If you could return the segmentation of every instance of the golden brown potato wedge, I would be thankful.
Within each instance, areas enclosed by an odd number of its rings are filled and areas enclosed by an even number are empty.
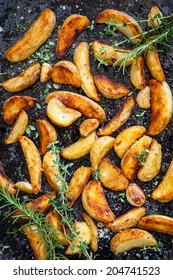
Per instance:
[[[28,138],[29,137],[24,136],[20,136],[19,139],[25,158],[28,170],[29,171],[30,181],[33,188],[33,193],[36,194],[40,191],[41,187],[42,178],[41,163],[41,158],[38,150],[33,141]]]
[[[102,107],[92,100],[86,97],[76,93],[65,91],[56,91],[58,92],[53,92],[48,95],[45,100],[45,103],[48,103],[50,99],[56,96],[61,100],[64,105],[70,108],[72,108],[80,112],[84,115],[89,118],[95,118],[99,120],[99,123],[102,123],[106,118],[105,112]]]
[[[100,163],[99,166],[100,181],[101,181],[104,186],[105,187],[115,191],[119,191],[124,190],[127,188],[129,183],[127,178],[126,178],[121,170],[115,164],[111,162],[109,158],[103,158]]]
[[[130,180],[134,179],[135,175],[136,176],[141,164],[142,164],[145,162],[147,153],[148,150],[152,141],[152,138],[148,136],[142,136],[139,140],[134,143],[127,151],[123,157],[121,163],[121,168],[126,177]]]
[[[119,157],[122,158],[127,151],[135,141],[142,137],[145,132],[146,132],[146,128],[142,126],[140,126],[134,125],[136,126],[132,126],[125,129],[121,132],[118,135],[115,139],[114,150]]]
[[[14,187],[17,189],[21,190],[21,191],[29,194],[33,194],[33,188],[31,184],[29,182],[25,181],[20,181],[16,183],[15,183]]]
[[[85,210],[93,219],[101,221],[107,223],[112,222],[115,220],[115,216],[109,206],[106,198],[104,192],[103,188],[99,180],[92,180],[86,185],[82,193],[82,203]]]
[[[155,28],[159,27],[160,23],[161,25],[161,20],[160,18],[162,17],[162,13],[157,6],[152,6],[149,11],[148,16],[148,26],[151,27],[157,27]]]
[[[5,144],[12,144],[18,141],[18,138],[24,134],[26,130],[26,128],[28,124],[28,117],[27,113],[23,110],[21,110],[16,121],[13,126],[10,132],[7,136],[4,141]]]
[[[173,109],[172,100],[172,94],[169,85],[165,82],[161,83],[155,80],[150,80],[149,85],[150,87],[151,85],[151,118],[148,131],[149,135],[153,135],[151,136],[157,135],[163,131],[165,129],[169,122],[172,116]]]
[[[95,141],[97,138],[96,132],[94,131],[93,131],[86,137],[81,137],[78,141],[66,148],[61,151],[61,156],[65,158],[70,160],[74,160],[82,157],[88,154],[90,151],[92,145]]]
[[[164,203],[164,202],[168,202],[172,200],[173,198],[173,186],[172,182],[173,178],[173,159],[170,163],[165,176],[164,176],[162,180],[155,190],[153,192],[151,197],[153,198],[151,199],[157,200]]]
[[[53,126],[48,120],[44,119],[39,119],[36,121],[37,127],[37,129],[39,133],[40,147],[40,154],[42,155],[46,153],[49,150],[48,145],[53,142],[57,140],[57,133],[54,127]]]
[[[88,136],[91,132],[97,129],[99,125],[99,121],[97,119],[91,118],[93,119],[87,119],[81,123],[80,128],[79,126],[80,135],[84,137]]]
[[[128,202],[132,205],[137,207],[141,206],[146,203],[146,198],[144,193],[142,189],[135,183],[130,183],[127,188],[126,191],[126,197]]]
[[[74,225],[75,227],[75,231],[79,233],[80,234],[76,234],[69,245],[68,246],[65,252],[65,254],[74,255],[72,254],[80,253],[81,249],[80,246],[81,242],[86,242],[84,243],[89,244],[91,240],[91,234],[89,226],[84,222],[75,221]]]
[[[146,182],[152,180],[159,172],[161,167],[162,155],[162,148],[160,144],[154,139],[153,139],[150,146],[149,153],[148,151],[147,157],[143,166],[142,165],[139,171],[138,170],[137,178],[141,181]]]
[[[136,207],[134,208],[133,208],[124,214],[116,218],[116,219],[114,222],[105,224],[105,226],[111,230],[113,232],[120,232],[124,230],[126,230],[135,226],[137,226],[136,225],[140,219],[144,216],[146,212],[146,208],[144,207]]]
[[[75,50],[74,55],[74,62],[79,72],[80,77],[81,81],[81,87],[88,97],[98,102],[98,101],[102,101],[101,100],[96,87],[94,83],[94,80],[90,70],[89,48],[89,46],[87,42],[81,42],[77,47]]]
[[[103,136],[95,140],[95,141],[92,145],[90,151],[90,159],[91,165],[93,170],[97,170],[101,161],[110,151],[113,148],[115,140],[113,137],[109,136]]]
[[[123,85],[124,84],[117,83],[109,79],[109,78],[102,74],[96,73],[94,76],[94,81],[97,87],[101,94],[108,98],[113,99],[117,99],[126,96],[130,91],[127,86]]]
[[[134,18],[133,18],[127,14],[121,11],[116,10],[112,9],[105,9],[107,10],[103,10],[96,18],[95,22],[98,23],[105,23],[109,21],[118,23],[117,24],[117,30],[129,38],[131,38],[131,42],[136,43],[140,43],[142,39],[140,34],[142,31],[141,27],[139,25]]]
[[[150,107],[150,88],[151,87],[147,86],[146,87],[140,90],[137,95],[136,100],[137,103],[140,108],[145,109],[149,109]]]
[[[40,64],[38,63],[36,63],[30,66],[24,71],[17,76],[13,78],[11,78],[2,83],[2,86],[6,91],[14,93],[15,92],[19,92],[24,90],[28,88],[34,84],[39,78],[40,74]]]
[[[25,110],[27,110],[31,108],[37,101],[38,100],[29,96],[15,96],[17,95],[10,97],[3,103],[2,115],[5,122],[9,125],[11,125],[19,114],[22,109]]]
[[[116,234],[111,240],[110,244],[110,248],[113,253],[117,255],[124,252],[137,248],[149,247],[156,246],[157,244],[157,242],[153,235],[148,232],[147,231],[136,228],[130,228],[132,229],[128,229]]]
[[[56,16],[53,11],[52,11],[48,8],[46,8],[39,16],[36,20],[30,27],[28,30],[19,41],[18,41],[5,52],[5,56],[9,61],[14,62],[18,62],[24,60],[30,56],[32,54],[49,38],[55,26],[56,20]]]
[[[10,195],[14,195],[16,191],[16,190],[13,183],[5,174],[5,173],[0,170],[0,188],[6,189],[7,188]]]
[[[132,62],[130,74],[130,80],[134,87],[138,89],[142,89],[146,87],[146,82],[144,66],[144,60],[142,56],[138,56],[140,57],[136,57],[134,61]]]
[[[87,167],[81,166],[74,172],[73,177],[72,177],[65,193],[65,195],[69,202],[68,206],[71,207],[73,204],[75,202],[82,192],[85,186],[88,182],[88,180],[90,176],[92,171],[91,167]]]
[[[87,225],[89,226],[91,234],[91,239],[90,246],[93,252],[96,252],[98,249],[98,232],[97,227],[94,221],[88,214],[84,213],[82,213],[82,216]]]
[[[135,101],[133,96],[131,95],[125,102],[119,112],[108,122],[106,126],[99,130],[97,133],[98,136],[110,135],[114,133],[117,130],[123,125],[124,125],[126,121],[127,121],[131,114],[133,109],[135,106]]]
[[[43,63],[41,67],[40,78],[40,82],[43,83],[44,83],[48,82],[51,78],[52,72],[52,68],[50,64],[45,62],[46,63]]]
[[[153,214],[154,215],[149,215],[144,217],[138,222],[138,226],[145,229],[149,230],[163,233],[173,235],[173,218],[168,216]]]
[[[54,83],[61,84],[68,84],[78,88],[79,87],[81,86],[81,81],[77,67],[70,61],[67,61],[63,60],[65,61],[60,61],[56,63],[53,67],[52,72],[52,80]]]
[[[58,59],[62,59],[64,57],[68,50],[79,35],[90,23],[89,19],[85,16],[76,14],[73,14],[66,18],[66,19],[63,23],[58,32],[58,37],[57,41],[56,52]]]
[[[77,120],[82,114],[78,111],[71,108],[66,107],[58,98],[59,97],[54,97],[48,102],[47,106],[46,111],[48,117],[51,121],[54,124],[62,127],[66,127],[69,126]]]

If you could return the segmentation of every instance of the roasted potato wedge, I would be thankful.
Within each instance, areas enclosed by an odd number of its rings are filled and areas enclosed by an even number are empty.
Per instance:
[[[41,188],[42,177],[41,164],[41,158],[38,150],[33,141],[28,138],[29,137],[24,136],[20,136],[19,139],[25,158],[28,170],[29,171],[30,181],[33,188],[33,193],[37,195]]]
[[[10,195],[14,195],[16,192],[16,190],[13,183],[5,174],[5,173],[0,170],[0,188],[6,189],[7,187],[8,189],[8,191]]]
[[[111,135],[112,134],[117,130],[123,125],[124,125],[126,121],[127,121],[131,114],[133,109],[135,106],[135,101],[133,96],[131,95],[125,102],[119,112],[109,121],[107,125],[98,131],[97,134],[99,136]]]
[[[94,221],[88,214],[84,213],[82,213],[82,216],[87,225],[89,226],[91,235],[91,239],[90,246],[93,252],[96,252],[98,249],[98,232],[97,227]]]
[[[53,142],[57,140],[57,133],[54,127],[48,120],[44,119],[39,119],[36,121],[37,127],[37,129],[39,133],[40,147],[40,154],[42,155],[46,153],[49,150],[48,145]]]
[[[132,205],[137,207],[141,206],[146,203],[146,198],[144,193],[142,189],[135,183],[130,183],[127,188],[126,191],[126,197],[128,202]]]
[[[96,132],[94,131],[93,131],[86,137],[81,137],[78,141],[66,148],[61,151],[61,156],[65,158],[70,160],[74,160],[82,157],[88,154],[90,151],[92,145],[95,141],[97,138]]]
[[[154,136],[159,134],[165,129],[169,122],[172,116],[173,109],[172,100],[172,94],[169,85],[165,82],[161,83],[155,80],[150,80],[149,85],[150,87],[151,85],[151,118],[148,131],[149,135]]]
[[[31,184],[29,182],[25,181],[20,181],[16,183],[15,183],[14,187],[19,190],[21,190],[21,191],[29,194],[33,194],[33,188]]]
[[[87,167],[81,166],[74,172],[73,177],[72,177],[65,193],[65,195],[69,202],[68,206],[71,207],[73,204],[75,202],[82,192],[85,186],[88,182],[88,180],[91,174],[92,170],[92,168],[91,167]]]
[[[148,136],[142,136],[139,140],[134,143],[127,151],[123,157],[121,161],[121,168],[126,177],[130,180],[134,179],[134,178],[137,174],[138,171],[140,167],[140,159],[143,163],[145,161],[146,157],[146,153],[149,148],[152,141],[152,138]],[[145,151],[144,156],[143,158],[142,156],[142,160],[140,158],[140,156],[143,151]]]
[[[162,180],[155,190],[153,192],[151,197],[153,198],[151,199],[157,200],[164,203],[164,202],[168,202],[172,200],[173,198],[173,186],[172,182],[173,178],[173,159],[170,163],[165,176],[164,176]]]
[[[89,118],[95,118],[99,120],[99,123],[102,123],[106,118],[105,112],[102,107],[92,100],[86,97],[76,93],[65,91],[56,91],[58,92],[53,92],[48,95],[45,100],[45,103],[48,103],[50,99],[56,96],[61,100],[64,105],[70,108],[72,108],[80,112],[84,115]]]
[[[113,137],[109,136],[103,136],[95,140],[95,141],[92,145],[90,151],[90,159],[91,165],[93,170],[97,170],[101,161],[110,151],[113,148],[115,140]]]
[[[80,245],[81,242],[86,242],[84,243],[89,244],[91,241],[91,234],[89,226],[84,222],[75,221],[74,225],[75,227],[75,231],[79,233],[79,234],[72,239],[71,244],[69,244],[65,252],[65,254],[74,255],[72,254],[80,253],[81,250]]]
[[[96,18],[95,22],[98,23],[105,23],[109,21],[118,23],[117,24],[117,30],[121,32],[123,34],[130,39],[131,37],[131,42],[136,43],[140,43],[142,40],[140,33],[142,32],[142,30],[138,23],[136,22],[134,18],[133,18],[127,14],[121,11],[116,10],[112,9],[105,9],[107,10],[103,10]]]
[[[82,122],[79,128],[80,134],[80,135],[84,137],[88,136],[91,132],[97,129],[99,125],[99,121],[97,119],[91,118],[93,119],[87,119]]]
[[[69,126],[77,120],[82,114],[78,111],[71,108],[66,107],[58,98],[59,97],[54,97],[48,102],[47,106],[46,111],[48,117],[51,121],[54,124],[62,127],[66,127]]]
[[[129,183],[127,178],[126,178],[121,170],[113,163],[111,161],[109,158],[103,158],[100,163],[99,166],[100,181],[101,181],[104,186],[105,187],[112,190],[117,191],[119,191],[127,189]]]
[[[94,81],[100,93],[106,97],[112,99],[117,99],[126,96],[130,91],[127,86],[126,86],[122,84],[117,83],[109,79],[109,78],[102,74],[96,73],[94,76]]]
[[[86,185],[82,193],[82,203],[85,210],[93,219],[101,221],[105,223],[113,222],[115,220],[115,216],[109,206],[106,198],[104,192],[103,188],[99,180],[92,180]]]
[[[150,107],[150,88],[151,87],[147,86],[146,87],[140,90],[137,95],[136,100],[137,103],[140,108],[145,109],[149,109]]]
[[[13,93],[22,91],[28,88],[34,84],[39,78],[40,74],[40,64],[38,63],[36,63],[30,66],[24,71],[17,76],[13,78],[11,78],[2,83],[2,86],[6,91],[11,92]]]
[[[161,25],[161,20],[160,18],[162,17],[162,13],[157,6],[152,6],[149,11],[148,16],[148,26],[151,27],[155,27],[155,28],[159,27],[160,23]]]
[[[146,82],[144,66],[144,60],[142,56],[138,56],[140,57],[136,57],[136,59],[132,62],[130,74],[130,80],[133,85],[136,89],[142,89],[146,87]]]
[[[37,50],[50,36],[55,26],[56,20],[56,16],[53,11],[52,11],[48,8],[46,8],[40,15],[23,36],[23,37],[12,46],[5,52],[5,58],[12,62],[17,62],[25,60],[27,58]]]
[[[23,110],[21,110],[16,121],[13,126],[10,132],[7,136],[4,141],[5,144],[12,144],[18,141],[18,138],[24,134],[26,130],[26,128],[28,124],[28,117],[27,113]]]
[[[2,115],[5,122],[9,125],[11,125],[19,114],[22,109],[25,110],[27,110],[31,108],[37,101],[38,100],[29,96],[15,96],[17,95],[10,97],[3,103]]]
[[[122,158],[127,151],[135,141],[142,137],[145,132],[146,132],[146,128],[142,126],[140,126],[134,125],[136,126],[132,126],[125,129],[121,132],[118,135],[115,139],[114,150],[119,157]]]
[[[41,83],[45,83],[49,81],[51,79],[52,73],[52,68],[50,64],[45,62],[44,62],[41,67],[40,77],[40,81]]]
[[[81,87],[88,97],[98,102],[98,101],[102,101],[101,100],[96,87],[94,83],[94,80],[90,70],[89,48],[89,46],[87,42],[81,42],[77,47],[75,50],[73,60],[74,58],[74,62],[79,72],[80,77],[81,81]]]
[[[34,225],[24,225],[26,226],[22,227],[23,232],[24,232],[28,239],[31,247],[35,256],[36,260],[47,260],[48,258],[48,251],[47,244],[39,230],[38,226]]]
[[[144,207],[135,207],[124,214],[116,218],[116,219],[114,222],[105,224],[105,226],[111,230],[113,232],[120,232],[124,230],[126,230],[135,226],[137,226],[136,225],[140,219],[144,216],[146,212],[146,208]]]
[[[58,59],[62,59],[64,57],[68,50],[76,39],[85,28],[90,24],[90,20],[85,16],[76,14],[73,14],[66,18],[66,19],[63,23],[58,32],[58,37],[57,41],[56,52]]]
[[[148,151],[147,157],[143,166],[142,165],[139,171],[138,170],[137,178],[141,181],[146,182],[152,180],[159,172],[161,167],[162,155],[162,148],[160,144],[154,139],[153,139],[150,146],[149,153]]]
[[[152,235],[148,232],[147,231],[136,228],[130,228],[132,229],[128,229],[116,234],[111,240],[110,244],[110,248],[113,253],[117,255],[130,250],[137,248],[149,247],[152,247],[157,245],[157,242],[153,235]]]
[[[77,67],[70,61],[67,61],[63,60],[65,61],[60,61],[56,63],[53,67],[52,72],[52,80],[54,83],[61,84],[68,84],[78,88],[79,87],[81,86],[81,81]]]
[[[138,226],[145,229],[158,232],[162,232],[161,233],[173,235],[173,218],[168,216],[154,214],[152,215],[148,215],[144,217],[138,222]]]

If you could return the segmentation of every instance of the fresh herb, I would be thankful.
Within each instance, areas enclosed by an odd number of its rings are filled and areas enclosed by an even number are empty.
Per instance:
[[[35,126],[31,125],[28,125],[26,129],[26,135],[27,133],[30,137],[32,131],[36,131],[36,130]]]
[[[145,163],[146,157],[147,159],[147,154],[148,154],[147,150],[143,149],[145,150],[142,150],[139,154],[135,155],[133,155],[133,157],[138,159],[139,161],[140,166],[143,166]]]
[[[100,169],[99,168],[95,170],[94,169],[93,174],[94,180],[99,180],[100,178]]]
[[[135,115],[135,116],[139,118],[143,117],[145,115],[146,111],[147,110],[142,110]]]
[[[54,54],[52,50],[53,50],[53,46],[48,44],[47,44],[43,46],[38,50],[40,51],[38,51],[31,56],[31,60],[33,60],[35,62],[40,62],[38,63],[42,64],[49,61],[50,64],[50,60],[54,57]]]
[[[106,36],[111,36],[115,37],[116,35],[116,33],[115,33],[117,29],[117,21],[116,23],[115,19],[111,18],[109,20],[105,22],[106,26],[103,31],[104,32],[100,32],[101,37]]]
[[[126,193],[124,192],[120,193],[119,192],[119,197],[121,202],[124,203],[125,203],[126,199]]]
[[[27,27],[29,23],[27,20],[26,22],[22,23],[16,23],[16,29],[18,32],[21,31],[26,31]]]
[[[100,59],[98,55],[94,55],[95,61],[96,59],[99,63],[98,64],[98,70],[102,65],[107,66],[108,66],[108,62],[104,60]]]
[[[48,94],[49,92],[50,89],[51,91],[52,87],[50,84],[46,84],[46,87],[44,91],[44,94]]]
[[[94,31],[94,20],[92,20],[90,25],[87,27],[90,31]]]
[[[36,108],[39,110],[43,109],[42,108],[40,104],[38,103],[36,103]]]
[[[142,249],[140,250],[143,251],[144,253],[148,252],[146,251],[149,250],[157,252],[161,252],[164,246],[162,242],[160,241],[158,241],[157,245],[153,247],[148,246],[150,247],[148,247],[144,245]]]

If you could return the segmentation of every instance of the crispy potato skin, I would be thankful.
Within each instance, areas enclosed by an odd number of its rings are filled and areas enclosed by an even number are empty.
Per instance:
[[[141,206],[146,203],[146,198],[144,193],[142,189],[135,183],[130,183],[127,188],[126,191],[126,197],[129,203],[132,205],[137,207]]]
[[[5,52],[5,58],[12,62],[17,62],[25,60],[27,58],[37,50],[50,36],[55,26],[56,20],[56,15],[48,8],[46,8],[40,15],[23,36],[23,37],[12,46]]]
[[[136,100],[137,103],[140,108],[145,109],[149,109],[150,107],[150,88],[151,87],[147,86],[146,87],[140,90],[137,95]]]
[[[144,60],[142,56],[139,56],[132,62],[130,74],[130,78],[131,82],[135,88],[140,89],[142,89],[146,87],[146,82],[144,66]]]
[[[166,80],[162,67],[160,61],[158,51],[157,53],[152,45],[150,48],[151,49],[147,51],[145,55],[145,63],[153,78],[160,82],[162,82]]]
[[[152,214],[154,215],[149,215],[144,217],[138,222],[138,226],[145,229],[149,230],[163,233],[173,235],[173,218],[168,216],[160,215]]]
[[[93,119],[87,119],[82,122],[79,128],[79,129],[81,136],[85,137],[87,136],[93,131],[97,129],[99,125],[99,121],[97,119],[91,118]]]
[[[148,26],[151,27],[156,27],[156,28],[161,24],[161,20],[160,20],[159,16],[162,17],[162,13],[157,6],[152,6],[149,11],[148,16]],[[158,17],[155,16],[158,15]]]
[[[65,55],[72,44],[83,30],[87,27],[90,23],[89,19],[85,16],[76,14],[73,14],[66,18],[66,19],[60,28],[58,33],[58,37],[56,49],[56,52],[58,59],[62,59]]]
[[[52,73],[52,68],[50,64],[45,62],[45,63],[42,64],[40,75],[40,81],[41,83],[45,83],[47,82],[51,79]]]
[[[88,226],[89,226],[91,234],[91,239],[90,246],[93,252],[96,252],[98,249],[98,232],[97,227],[94,221],[88,214],[84,213],[82,213],[82,217]]]
[[[14,195],[16,192],[16,190],[12,181],[0,170],[0,188],[6,189],[8,186],[8,191],[10,195]]]
[[[14,187],[17,189],[18,189],[26,193],[31,194],[33,193],[33,188],[31,184],[29,182],[25,181],[20,181],[16,183],[15,183]]]
[[[148,132],[149,135],[154,136],[159,134],[165,129],[169,122],[172,116],[173,107],[172,102],[172,94],[169,85],[165,82],[161,83],[155,80],[150,80],[149,82],[149,86],[151,86],[151,117]]]

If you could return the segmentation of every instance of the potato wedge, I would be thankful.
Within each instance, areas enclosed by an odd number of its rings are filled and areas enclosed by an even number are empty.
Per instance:
[[[104,186],[105,187],[112,190],[117,191],[119,191],[127,189],[129,183],[127,178],[126,178],[121,170],[108,158],[103,158],[100,163],[99,166],[100,181],[101,181]]]
[[[164,176],[162,180],[155,190],[153,191],[152,196],[151,194],[152,199],[157,200],[164,203],[164,202],[168,202],[172,200],[173,198],[173,186],[172,182],[173,178],[173,159],[170,163],[165,176]]]
[[[124,214],[116,218],[116,219],[114,222],[105,224],[105,226],[111,230],[113,232],[120,232],[126,230],[135,226],[137,226],[136,225],[140,219],[144,216],[146,212],[146,208],[144,207],[137,207],[133,208]]]
[[[74,160],[82,157],[88,154],[90,151],[92,145],[95,141],[97,138],[96,132],[94,131],[93,131],[86,137],[81,137],[78,141],[66,148],[61,151],[61,156],[69,160]]]
[[[116,255],[120,254],[127,251],[137,248],[149,247],[152,247],[157,245],[157,242],[153,235],[148,232],[147,231],[135,228],[130,228],[132,229],[128,229],[116,234],[111,240],[110,244],[110,248],[112,252]]]
[[[15,190],[14,184],[5,174],[5,173],[0,170],[0,188],[6,189],[7,187],[8,189],[8,191],[10,195],[14,195],[16,192],[16,188]]]
[[[97,119],[91,118],[93,119],[87,119],[81,123],[80,128],[79,126],[80,135],[84,137],[88,136],[91,132],[97,129],[99,125],[99,121]]]
[[[49,81],[51,78],[52,72],[52,68],[50,64],[45,62],[42,64],[40,75],[40,81],[41,83],[45,83]]]
[[[107,10],[103,10],[96,18],[95,22],[98,23],[105,23],[109,21],[118,23],[117,24],[117,30],[119,31],[131,40],[131,42],[136,43],[140,43],[142,40],[140,33],[142,32],[142,29],[141,28],[134,18],[133,18],[127,14],[121,11],[116,10],[112,9],[105,9]]]
[[[146,87],[140,90],[137,95],[136,100],[137,103],[140,108],[145,109],[149,109],[150,107],[150,88],[151,87],[147,86]]]
[[[113,222],[115,219],[115,215],[112,211],[109,206],[106,198],[104,192],[103,188],[99,180],[92,180],[86,185],[82,193],[82,204],[85,210],[93,219],[101,221],[106,223]]]
[[[136,176],[141,164],[140,161],[143,163],[144,163],[146,158],[147,152],[149,148],[152,141],[152,138],[148,136],[143,136],[129,148],[123,157],[121,161],[121,168],[126,177],[130,180],[134,179],[135,175]],[[145,152],[143,157],[140,160],[140,156],[143,151]]]
[[[132,205],[137,207],[141,206],[146,203],[146,198],[144,193],[142,189],[135,183],[130,183],[127,188],[126,191],[126,197],[128,202]]]
[[[109,79],[109,78],[102,74],[96,73],[94,76],[94,81],[100,93],[106,97],[112,99],[117,99],[126,96],[130,91],[127,86],[123,85],[124,84],[117,83]]]
[[[74,172],[73,177],[72,177],[65,193],[65,195],[69,202],[68,205],[70,207],[72,206],[74,202],[75,202],[82,192],[86,184],[87,184],[92,171],[92,169],[91,167],[87,167],[81,166]]]
[[[6,100],[3,104],[2,115],[5,122],[9,125],[11,125],[19,114],[22,109],[25,110],[27,110],[31,108],[37,101],[38,100],[29,96],[18,96],[14,95],[16,96],[12,96],[7,99]]]
[[[41,188],[42,177],[41,164],[41,158],[38,150],[33,141],[28,138],[29,137],[24,136],[20,136],[19,139],[24,155],[29,173],[30,179],[31,184],[33,188],[33,193],[37,195]]]
[[[144,60],[142,56],[138,56],[140,57],[136,57],[136,59],[132,62],[130,74],[130,80],[133,85],[136,89],[142,89],[146,87],[146,82],[144,66]]]
[[[27,58],[37,50],[50,36],[55,26],[56,20],[56,16],[53,11],[52,11],[48,8],[46,8],[32,24],[28,30],[22,37],[19,41],[18,41],[5,52],[5,58],[12,62],[17,62],[25,60]]]
[[[148,131],[149,135],[154,136],[159,134],[165,129],[169,122],[172,116],[173,109],[172,100],[172,94],[169,85],[165,82],[161,83],[155,80],[150,80],[149,85],[150,87],[151,85],[151,118]]]
[[[126,121],[127,121],[131,114],[133,109],[135,106],[135,101],[133,96],[131,95],[125,102],[120,110],[107,124],[107,125],[98,131],[97,134],[99,136],[111,135],[112,134],[117,130],[123,125],[124,125]]]
[[[106,118],[105,112],[102,107],[92,100],[86,97],[76,93],[65,91],[56,91],[58,92],[53,92],[46,96],[45,103],[48,103],[50,99],[56,96],[61,100],[64,105],[70,108],[72,108],[80,112],[84,115],[89,118],[95,118],[99,120],[99,123],[102,123]]]
[[[58,32],[58,37],[57,41],[56,52],[58,59],[62,59],[64,57],[68,50],[76,39],[85,28],[90,25],[90,21],[86,16],[75,14],[73,14],[66,18],[66,19],[63,23]]]
[[[101,161],[110,151],[113,148],[115,140],[113,137],[109,136],[103,136],[95,140],[95,141],[92,145],[90,151],[90,158],[91,166],[93,170],[97,170]]]
[[[16,121],[13,126],[12,129],[5,139],[4,142],[6,144],[12,144],[18,141],[18,138],[24,134],[26,130],[26,128],[28,124],[28,117],[27,113],[23,110],[21,110]]]
[[[159,172],[161,167],[162,155],[162,148],[160,144],[154,139],[153,139],[150,146],[149,153],[148,151],[147,157],[143,166],[142,165],[139,171],[138,170],[137,178],[141,181],[146,182],[152,180]]]
[[[91,239],[90,246],[93,252],[96,252],[98,249],[98,232],[97,227],[94,221],[88,214],[84,213],[82,213],[82,217],[88,226],[89,226],[91,234]]]
[[[92,99],[98,102],[102,100],[101,99],[98,93],[96,86],[95,86],[93,77],[90,70],[89,50],[89,46],[87,42],[81,42],[77,47],[75,50],[73,60],[74,58],[74,62],[79,72],[80,77],[81,81],[81,87],[87,96]]]
[[[38,63],[36,63],[30,66],[24,71],[17,76],[13,78],[11,78],[2,83],[2,86],[6,91],[11,92],[13,93],[22,91],[28,88],[34,84],[39,78],[40,74],[40,64]]]
[[[40,147],[40,154],[42,155],[49,151],[48,145],[53,142],[57,140],[57,133],[54,127],[48,120],[44,119],[39,119],[36,121],[37,127],[37,129],[39,133]]]
[[[82,115],[79,111],[66,107],[57,97],[53,97],[49,102],[47,106],[46,111],[48,117],[51,121],[54,124],[62,127],[66,127],[69,126],[77,120]]]
[[[152,6],[149,11],[148,16],[148,26],[151,27],[156,27],[154,28],[160,27],[158,26],[162,23],[160,18],[162,17],[162,13],[157,6]]]
[[[56,63],[53,67],[52,72],[52,81],[57,84],[68,84],[78,88],[79,87],[81,86],[81,81],[77,67],[70,61],[67,61],[63,60],[65,61],[60,61]]]
[[[162,232],[161,233],[173,235],[173,218],[168,216],[154,214],[152,215],[148,215],[144,217],[138,222],[138,226],[145,229],[158,232]]]
[[[146,128],[142,126],[140,126],[134,125],[136,126],[132,126],[125,129],[121,132],[118,135],[115,139],[114,150],[119,157],[122,158],[127,151],[132,145],[135,141],[142,137],[145,132],[146,132]]]
[[[91,240],[91,234],[89,226],[84,222],[75,221],[74,225],[75,227],[75,231],[80,233],[72,239],[71,244],[69,244],[65,252],[65,254],[72,255],[78,253],[80,253],[81,249],[80,246],[81,242],[86,242],[84,243],[89,244]]]
[[[31,194],[33,194],[33,188],[31,184],[29,182],[25,181],[20,181],[16,183],[15,183],[14,187],[19,190],[26,193]]]

